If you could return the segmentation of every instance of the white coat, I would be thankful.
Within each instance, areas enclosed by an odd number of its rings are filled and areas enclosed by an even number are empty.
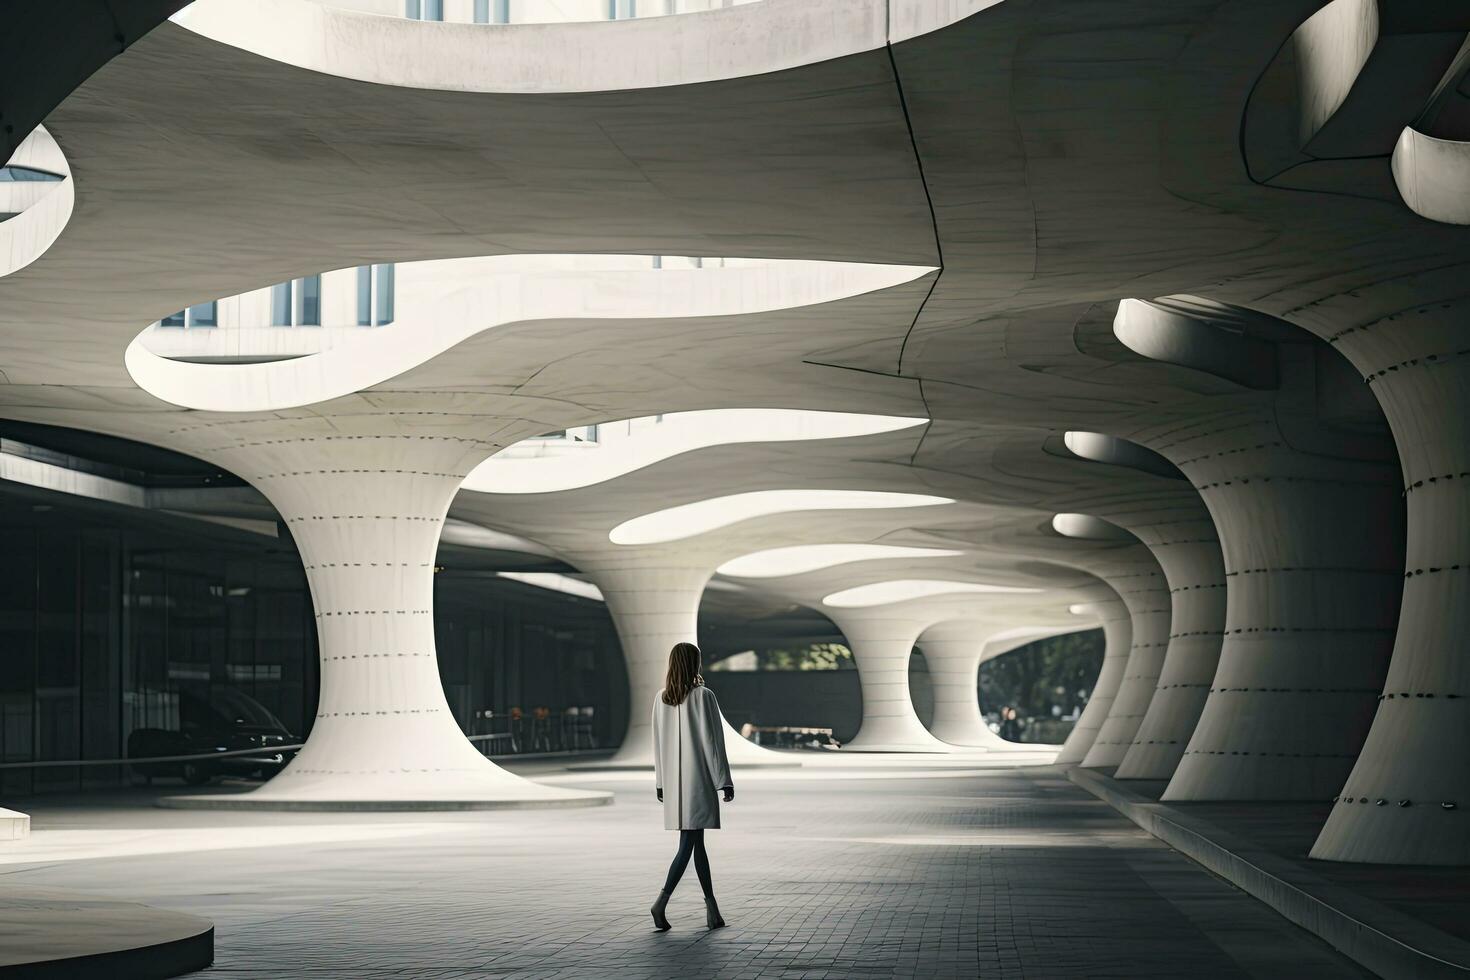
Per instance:
[[[733,785],[726,753],[721,713],[714,693],[702,685],[693,688],[681,705],[664,704],[661,691],[655,699],[652,716],[656,785],[663,793],[665,825],[666,830],[715,829],[720,828],[719,790]]]

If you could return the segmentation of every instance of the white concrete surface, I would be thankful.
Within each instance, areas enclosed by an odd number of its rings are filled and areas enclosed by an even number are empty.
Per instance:
[[[0,842],[13,842],[22,840],[28,837],[30,833],[30,818],[28,814],[10,809],[0,808]]]

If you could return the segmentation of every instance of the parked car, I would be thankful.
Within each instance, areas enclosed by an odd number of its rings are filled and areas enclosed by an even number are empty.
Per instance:
[[[207,699],[191,693],[179,693],[179,729],[143,728],[132,731],[127,739],[128,758],[164,757],[260,748],[262,752],[211,759],[134,763],[132,768],[150,781],[155,777],[177,777],[192,785],[201,785],[222,774],[265,779],[280,771],[294,755],[294,751],[281,748],[299,741],[267,708],[233,687],[213,690]]]

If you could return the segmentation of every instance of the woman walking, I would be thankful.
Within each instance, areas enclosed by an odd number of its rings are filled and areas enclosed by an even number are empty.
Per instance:
[[[692,643],[677,643],[671,650],[664,688],[655,699],[652,720],[657,798],[663,803],[665,829],[680,831],[679,849],[669,869],[666,882],[650,911],[658,931],[671,929],[665,914],[666,906],[692,855],[705,899],[708,929],[725,926],[715,899],[703,831],[720,827],[719,791],[727,803],[733,801],[734,791],[726,754],[720,711],[715,695],[702,684],[700,650]]]

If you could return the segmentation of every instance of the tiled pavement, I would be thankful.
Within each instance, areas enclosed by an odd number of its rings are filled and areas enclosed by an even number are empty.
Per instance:
[[[83,889],[203,914],[217,922],[217,966],[200,976],[226,978],[436,978],[507,977],[688,978],[957,976],[995,978],[1346,978],[1366,975],[1323,944],[1162,845],[1050,769],[956,770],[941,771],[744,775],[724,830],[709,835],[712,865],[728,928],[707,933],[693,869],[669,908],[675,931],[655,934],[645,910],[657,890],[675,839],[661,829],[649,777],[634,774],[577,781],[618,790],[616,806],[591,810],[449,814],[252,814],[154,810],[138,797],[113,797],[86,808],[31,804],[35,828],[29,852],[0,851],[6,883]]]

